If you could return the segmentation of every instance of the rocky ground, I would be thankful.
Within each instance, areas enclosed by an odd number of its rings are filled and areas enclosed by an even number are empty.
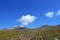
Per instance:
[[[60,40],[60,26],[56,26],[52,27],[51,25],[51,27],[46,25],[40,28],[34,29],[21,30],[1,30],[0,33],[0,40]]]

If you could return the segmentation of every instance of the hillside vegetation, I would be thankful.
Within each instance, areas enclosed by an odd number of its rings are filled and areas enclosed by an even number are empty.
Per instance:
[[[48,26],[47,28],[46,24],[44,27],[35,29],[22,30],[0,30],[0,40],[60,40],[60,25],[59,27],[55,26],[57,27],[50,27]]]

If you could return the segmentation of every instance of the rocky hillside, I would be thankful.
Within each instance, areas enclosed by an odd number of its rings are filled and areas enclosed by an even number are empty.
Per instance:
[[[60,40],[60,25],[52,26],[47,25],[43,25],[42,27],[35,29],[29,29],[20,31],[21,29],[17,30],[13,29],[15,30],[0,30],[0,40]]]

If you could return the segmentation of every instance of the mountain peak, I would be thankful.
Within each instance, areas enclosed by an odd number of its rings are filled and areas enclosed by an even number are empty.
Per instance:
[[[28,29],[25,27],[17,26],[13,26],[13,27],[7,29],[17,30],[19,30]]]

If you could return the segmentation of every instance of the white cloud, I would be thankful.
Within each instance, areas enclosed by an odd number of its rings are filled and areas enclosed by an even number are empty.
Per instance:
[[[60,15],[60,11],[59,9],[56,15]]]
[[[34,22],[37,17],[29,15],[24,15],[26,16],[22,16],[21,19],[20,17],[18,21],[22,23],[21,27],[22,26],[25,26],[33,22],[33,20]]]
[[[51,18],[54,16],[54,12],[47,12],[45,15],[46,17]]]

